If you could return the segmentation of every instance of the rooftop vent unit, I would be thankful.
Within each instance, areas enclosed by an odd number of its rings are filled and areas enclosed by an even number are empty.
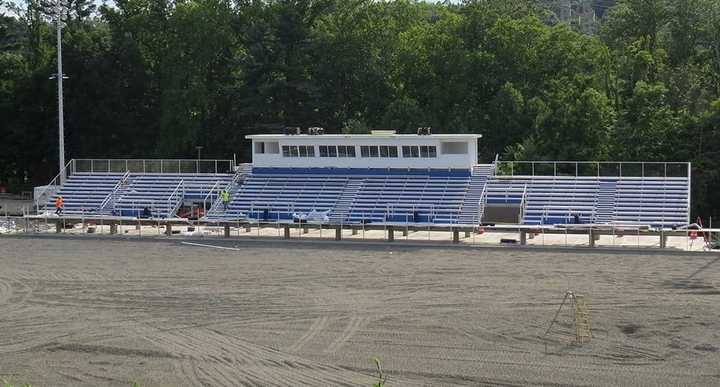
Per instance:
[[[371,130],[370,133],[372,135],[384,136],[389,135],[395,135],[397,131],[393,130]]]
[[[417,130],[417,135],[431,135],[431,127],[419,127]]]
[[[308,128],[308,134],[311,135],[323,135],[324,133],[324,128],[320,127],[312,127]]]
[[[299,127],[285,127],[283,130],[284,135],[297,135],[301,134],[301,128]]]

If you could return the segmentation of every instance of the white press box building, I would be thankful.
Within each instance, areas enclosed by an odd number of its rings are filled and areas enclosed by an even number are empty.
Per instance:
[[[334,134],[312,135],[307,134],[293,135],[270,134],[266,135],[252,135],[245,137],[252,141],[253,157],[253,167],[268,168],[324,168],[397,169],[445,169],[470,171],[477,162],[477,143],[481,135],[469,134],[435,134],[429,135],[397,134],[392,131],[375,131],[371,135]]]

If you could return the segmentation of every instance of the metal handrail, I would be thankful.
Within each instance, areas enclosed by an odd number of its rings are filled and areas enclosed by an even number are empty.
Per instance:
[[[101,211],[105,208],[114,197],[114,196],[120,188],[121,187],[126,183],[129,177],[130,173],[129,171],[126,171],[124,175],[121,178],[116,184],[111,191],[105,198],[98,208]]]
[[[215,190],[218,186],[220,182],[216,181],[214,185],[212,186],[203,200],[203,217],[207,212],[207,207],[206,205],[208,200],[215,191]],[[215,203],[211,204],[211,209],[214,204]]]
[[[74,159],[68,162],[60,171],[45,187],[35,199],[35,205],[37,214],[40,212],[40,205],[39,201],[44,195],[49,193],[50,187],[57,187],[57,181],[60,180],[61,176],[65,176],[65,172],[74,170],[74,168],[68,169],[71,165],[75,164],[74,163]],[[47,201],[42,208],[47,209]]]
[[[230,188],[234,186],[239,181],[241,177],[246,176],[248,172],[247,168],[242,168],[250,165],[248,164],[244,164],[239,166],[232,180],[225,186],[223,190],[228,190],[229,193]],[[213,203],[210,208],[208,212],[216,211],[221,202],[221,198],[219,194]]]
[[[177,211],[182,203],[182,199],[184,196],[184,179],[181,179],[180,181],[168,198],[167,203],[167,207],[170,209],[165,217],[169,217]],[[183,188],[182,195],[179,195],[179,199],[177,201],[171,208],[171,202],[174,196],[179,193],[181,188]]]
[[[484,213],[484,209],[487,201],[487,188],[488,184],[486,183],[483,187],[478,203],[477,223],[480,224],[482,221],[482,217]]]
[[[519,215],[518,223],[521,225],[524,218],[524,214],[526,209],[527,203],[527,182],[524,186],[523,192],[521,198],[520,212]]]

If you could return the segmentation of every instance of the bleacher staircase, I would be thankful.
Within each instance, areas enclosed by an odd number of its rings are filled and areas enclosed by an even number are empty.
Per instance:
[[[331,222],[340,224],[345,223],[350,214],[350,209],[363,185],[364,181],[360,179],[350,179],[341,194],[330,214],[330,220]]]
[[[617,193],[617,180],[611,181],[601,181],[599,185],[599,189],[596,201],[594,223],[600,224],[612,222],[614,215],[614,211]]]
[[[244,163],[238,166],[232,180],[227,185],[217,192],[217,195],[206,215],[206,219],[215,218],[222,218],[226,210],[222,204],[222,199],[219,193],[223,190],[228,190],[231,200],[239,190],[246,177],[252,173],[252,164],[248,163]]]
[[[474,166],[464,201],[463,201],[458,219],[458,224],[471,224],[475,225],[479,224],[481,219],[484,208],[480,208],[479,204],[486,186],[487,180],[494,174],[495,164],[479,164]]]
[[[100,205],[97,212],[101,214],[106,215],[112,214],[115,206],[115,202],[127,192],[131,182],[130,172],[126,171],[125,173],[117,183],[113,189],[106,197]]]

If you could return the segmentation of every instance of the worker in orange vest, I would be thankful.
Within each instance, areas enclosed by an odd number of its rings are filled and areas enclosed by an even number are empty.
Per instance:
[[[61,195],[56,198],[55,204],[56,210],[56,215],[62,215],[64,205],[64,201]]]

